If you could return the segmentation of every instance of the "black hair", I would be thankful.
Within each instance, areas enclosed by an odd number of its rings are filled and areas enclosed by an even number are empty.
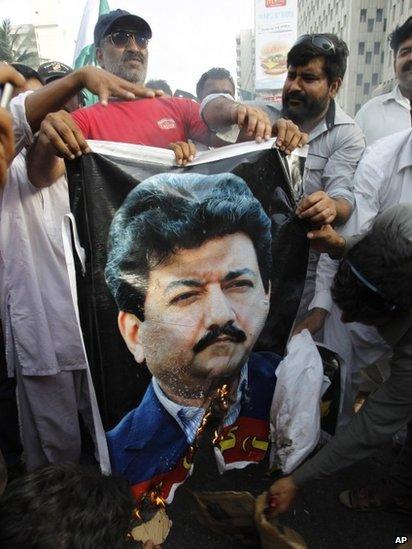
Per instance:
[[[48,466],[19,478],[10,483],[0,501],[0,549],[99,549],[103,548],[120,549],[133,546],[133,542],[125,538],[133,526],[133,517],[135,502],[127,482],[121,478],[101,475],[99,472],[73,464],[61,464]]]
[[[107,284],[118,305],[119,309],[136,315],[140,320],[144,320],[144,307],[149,271],[167,262],[170,257],[180,249],[191,249],[199,247],[209,240],[240,232],[249,236],[254,246],[264,289],[268,292],[271,264],[271,223],[258,200],[254,198],[244,181],[233,174],[204,175],[192,174],[164,174],[152,177],[131,191],[114,217],[110,230],[108,245],[108,259],[105,272]]]
[[[313,45],[310,38],[293,46],[287,56],[287,64],[295,67],[307,65],[313,59],[317,57],[324,57],[324,69],[330,86],[337,78],[343,78],[345,74],[347,66],[347,58],[349,54],[348,48],[345,42],[337,37],[335,34],[324,33],[319,35],[328,39],[334,44],[335,52],[328,53]]]
[[[400,46],[403,42],[412,37],[412,16],[410,16],[401,26],[397,26],[394,31],[390,34],[388,38],[391,49],[394,51],[394,55],[396,56]]]
[[[11,63],[11,66],[18,72],[27,80],[28,79],[36,79],[42,84],[44,84],[44,82],[37,71],[30,67],[24,64],[18,63]]]
[[[145,84],[145,86],[153,89],[159,89],[163,91],[167,94],[171,96],[173,95],[173,93],[169,85],[166,80],[159,79],[157,80],[153,79],[148,81]]]
[[[332,286],[332,294],[333,298],[343,312],[347,313],[351,320],[372,322],[381,317],[399,317],[412,307],[412,248],[410,240],[398,233],[395,240],[392,233],[379,233],[379,239],[372,231],[352,248],[348,254],[347,258],[349,262],[342,260]],[[380,291],[378,293],[369,288],[351,269],[352,264],[370,284]]]
[[[224,80],[226,79],[230,81],[233,88],[233,93],[235,93],[235,84],[233,79],[230,73],[227,69],[219,67],[214,67],[209,70],[202,74],[202,75],[197,83],[196,88],[196,94],[199,99],[203,91],[205,84],[208,79],[217,80]]]

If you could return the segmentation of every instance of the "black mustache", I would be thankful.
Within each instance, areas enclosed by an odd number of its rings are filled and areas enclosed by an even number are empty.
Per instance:
[[[289,92],[285,97],[286,102],[289,100],[294,99],[299,100],[303,102],[306,102],[306,98],[304,94],[302,94],[299,92]]]
[[[124,56],[124,61],[133,60],[137,60],[141,62],[142,64],[144,61],[144,57],[138,52],[125,52]]]
[[[193,348],[195,354],[200,352],[210,345],[216,342],[220,336],[225,335],[229,337],[231,341],[238,342],[242,342],[247,339],[246,334],[241,330],[237,328],[231,323],[228,323],[223,326],[211,330],[202,337],[196,344]]]
[[[412,68],[412,61],[408,61],[407,64],[406,62],[402,69],[402,72],[404,72],[408,70],[411,70]]]

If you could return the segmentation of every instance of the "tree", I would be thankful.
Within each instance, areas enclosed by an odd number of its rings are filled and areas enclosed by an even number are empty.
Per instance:
[[[36,69],[40,62],[37,49],[37,45],[33,26],[28,26],[28,32],[25,32],[25,27],[19,27],[13,31],[11,28],[11,24],[9,19],[4,19],[1,24],[0,29],[0,60],[10,62],[16,62],[25,64]]]

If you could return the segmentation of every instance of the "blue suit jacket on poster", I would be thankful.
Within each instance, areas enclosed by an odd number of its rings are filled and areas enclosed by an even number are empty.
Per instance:
[[[128,413],[115,428],[106,433],[113,472],[125,477],[132,486],[141,485],[142,489],[136,489],[135,494],[137,496],[173,470],[187,453],[189,446],[185,435],[176,421],[164,408],[159,401],[151,384],[150,384],[140,405]],[[248,437],[246,431],[244,438],[252,439],[255,434],[262,433],[262,429],[253,430],[255,425],[265,425],[265,429],[269,432],[269,414],[276,381],[275,371],[280,359],[275,353],[251,353],[248,362],[248,388],[242,401],[239,417],[234,425],[244,418],[249,430],[252,429]],[[190,467],[186,467],[184,477],[188,475]],[[177,483],[183,482],[184,478],[182,477]],[[252,459],[249,461],[257,461],[260,459]]]

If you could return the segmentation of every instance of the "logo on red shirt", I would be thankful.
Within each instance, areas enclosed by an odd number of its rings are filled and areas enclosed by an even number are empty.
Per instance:
[[[165,130],[175,129],[177,126],[176,121],[170,118],[164,118],[159,120],[158,119],[157,125],[158,123],[159,128]]]

